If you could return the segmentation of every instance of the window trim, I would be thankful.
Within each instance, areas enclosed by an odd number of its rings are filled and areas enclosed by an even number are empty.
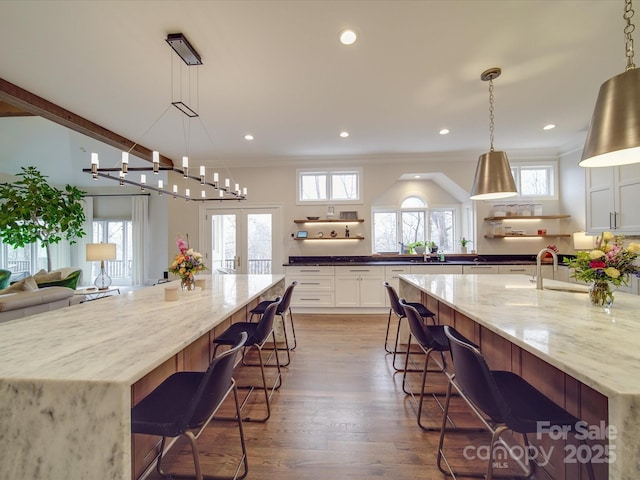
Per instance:
[[[334,169],[316,168],[296,169],[296,205],[307,205],[345,204],[363,204],[363,199],[362,189],[363,181],[363,175],[362,168],[357,167],[353,168],[338,168]],[[303,175],[310,175],[308,174],[327,175],[327,198],[319,200],[307,200],[301,198],[301,179]],[[357,180],[357,198],[352,200],[340,199],[336,199],[332,198],[331,175],[347,174],[348,173],[356,174]]]

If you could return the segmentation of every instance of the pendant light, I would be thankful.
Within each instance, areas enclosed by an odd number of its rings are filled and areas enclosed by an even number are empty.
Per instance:
[[[494,151],[493,140],[494,142],[494,111],[493,80],[501,74],[501,68],[495,67],[484,71],[481,75],[481,80],[489,82],[489,88],[490,152],[480,155],[476,169],[473,185],[470,198],[473,200],[488,200],[505,198],[517,195],[517,190],[506,153],[503,151]]]
[[[625,47],[627,62],[626,71],[606,81],[600,88],[590,125],[581,160],[578,164],[583,167],[601,167],[631,164],[640,162],[640,70],[636,69],[633,59],[633,40],[631,35],[635,28],[631,21],[634,13],[631,0],[626,0],[623,17],[626,22],[624,32],[626,40]]]

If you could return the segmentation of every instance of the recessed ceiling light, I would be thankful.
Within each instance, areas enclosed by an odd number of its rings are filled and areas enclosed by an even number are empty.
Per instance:
[[[445,135],[451,132],[450,131],[450,130],[445,128],[443,130],[442,128],[439,132],[440,135]]]
[[[349,137],[349,133],[347,131],[343,131],[340,133],[340,137],[345,138]]]
[[[548,124],[543,127],[543,130],[550,130],[555,128],[557,126],[554,124]]]
[[[350,45],[356,42],[357,36],[356,32],[350,29],[345,29],[347,30],[343,30],[340,34],[340,42],[345,45]]]
[[[249,141],[254,140],[254,136],[250,134],[246,134],[244,137],[244,139]]]

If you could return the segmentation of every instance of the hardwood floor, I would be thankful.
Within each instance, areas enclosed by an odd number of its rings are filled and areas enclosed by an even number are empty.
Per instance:
[[[402,390],[402,375],[394,372],[391,366],[391,357],[383,349],[387,315],[309,315],[295,314],[298,347],[292,354],[291,366],[283,369],[283,385],[273,398],[271,418],[265,423],[244,423],[248,451],[249,479],[311,480],[328,479],[376,479],[405,480],[447,478],[436,467],[436,454],[439,432],[424,432],[417,426],[414,406]],[[213,421],[199,439],[203,471],[213,475],[232,473],[239,450],[237,430],[231,422]],[[186,473],[194,471],[189,449],[179,445],[168,459],[167,468]],[[472,444],[470,435],[452,435],[451,452],[462,452],[462,445]],[[441,413],[431,397],[427,409],[435,427],[440,425]],[[264,398],[254,395],[247,409],[263,409]],[[471,416],[462,404],[457,410],[464,424]],[[247,371],[260,369],[242,367],[236,376],[240,384]],[[148,478],[155,480],[162,478],[154,471]],[[430,386],[438,376],[434,374],[429,381]],[[439,389],[444,390],[445,382],[440,381]],[[418,373],[411,376],[418,382]],[[482,469],[484,462],[475,466]]]

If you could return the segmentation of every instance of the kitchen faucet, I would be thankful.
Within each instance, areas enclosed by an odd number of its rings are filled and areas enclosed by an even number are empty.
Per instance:
[[[553,256],[553,261],[554,271],[557,271],[558,265],[558,260],[557,255],[555,251],[549,248],[544,248],[538,252],[536,259],[536,268],[535,272],[536,276],[536,287],[539,291],[543,289],[542,269],[542,258],[545,253],[549,253]]]

